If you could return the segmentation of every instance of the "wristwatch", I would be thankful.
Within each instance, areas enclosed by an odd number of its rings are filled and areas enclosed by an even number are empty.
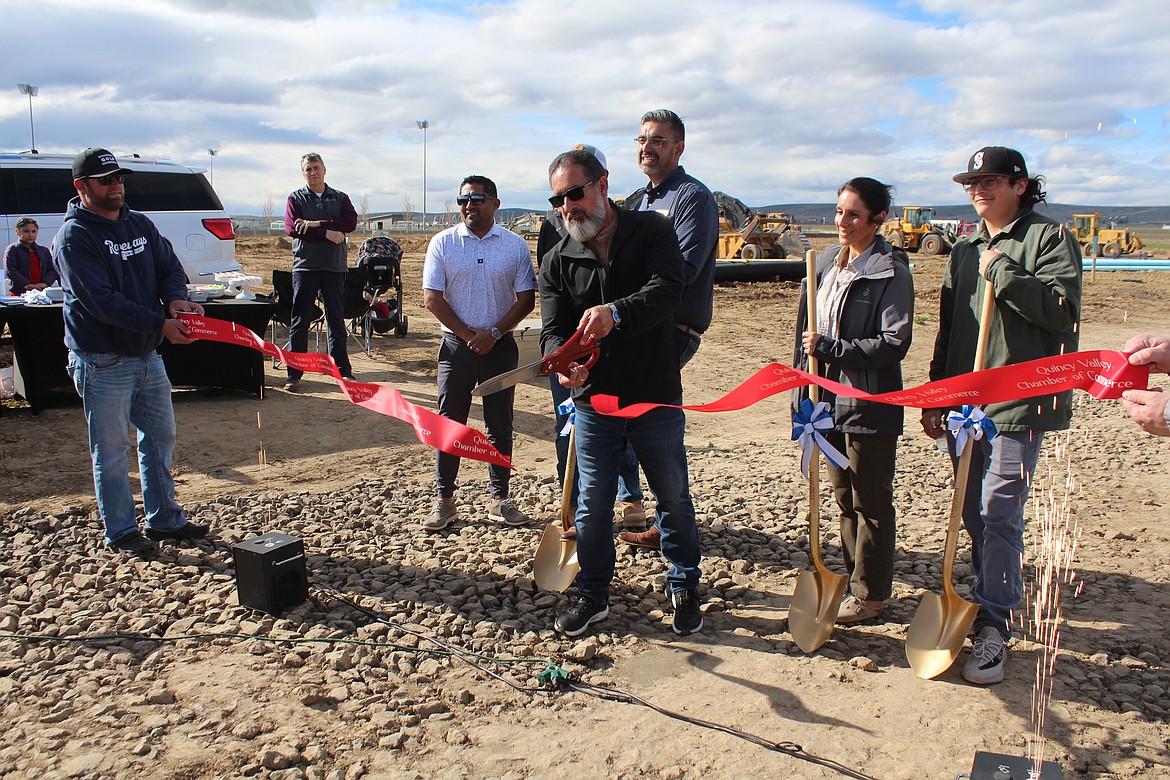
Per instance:
[[[619,327],[621,323],[622,319],[615,304],[611,303],[608,306],[611,312],[615,328]]]
[[[501,332],[498,327],[493,326],[490,330],[492,337],[497,341],[501,339],[503,334]]]

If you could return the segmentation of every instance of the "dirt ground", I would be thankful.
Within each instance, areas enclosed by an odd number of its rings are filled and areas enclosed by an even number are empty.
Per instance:
[[[497,703],[490,709],[453,706],[440,716],[444,728],[397,743],[357,743],[350,721],[328,708],[256,694],[275,674],[296,685],[296,665],[264,666],[243,642],[220,642],[197,653],[167,655],[172,700],[241,707],[244,700],[293,733],[311,731],[332,748],[330,761],[301,760],[289,769],[257,759],[244,771],[210,755],[189,764],[158,759],[157,776],[420,777],[951,777],[970,770],[975,751],[1026,754],[1038,649],[1029,640],[1015,642],[1004,684],[981,689],[963,683],[956,666],[933,681],[916,678],[901,652],[905,630],[923,593],[936,590],[950,488],[949,464],[918,431],[917,414],[910,411],[899,455],[900,555],[906,556],[887,624],[840,629],[822,650],[806,657],[786,633],[786,608],[807,555],[751,561],[719,547],[705,566],[704,587],[723,596],[700,635],[680,640],[660,626],[628,635],[605,629],[597,658],[581,662],[586,680],[619,686],[674,711],[802,747],[849,770],[838,771],[632,706],[566,694],[572,705],[512,695],[502,684],[459,664],[445,665],[432,684],[432,696],[450,701],[454,689]],[[1069,513],[1077,528],[1074,586],[1066,589],[1062,646],[1052,674],[1053,694],[1043,733],[1065,777],[1165,777],[1170,775],[1170,558],[1168,440],[1145,436],[1127,419],[1117,402],[1100,402],[1079,393],[1077,414],[1063,454],[1049,446],[1055,478],[1037,487],[1063,495],[1065,470],[1075,478]],[[308,377],[300,395],[279,391],[284,372],[269,365],[265,398],[205,391],[176,391],[178,431],[175,472],[180,500],[244,509],[279,495],[340,493],[375,477],[407,482],[419,496],[434,482],[430,455],[406,425],[348,404],[331,379]],[[689,415],[687,437],[706,543],[729,530],[754,535],[761,548],[801,547],[806,506],[786,403],[776,398],[737,414]],[[80,406],[58,406],[36,416],[11,404],[0,415],[0,525],[11,528],[25,517],[91,510],[95,502]],[[688,402],[712,401],[765,363],[790,356],[797,286],[777,282],[718,287],[715,322],[683,376]],[[405,258],[407,338],[375,337],[373,354],[352,359],[358,379],[394,385],[414,402],[434,408],[438,325],[421,306],[422,240],[415,240]],[[1170,306],[1170,276],[1146,273],[1101,273],[1085,286],[1081,349],[1118,348],[1136,331],[1166,332]],[[534,382],[517,388],[516,474],[544,491],[544,509],[553,506],[555,464],[547,388]],[[942,259],[915,255],[918,323],[905,369],[907,386],[924,382],[936,326]],[[430,507],[422,500],[399,512],[393,567],[417,561],[420,551],[449,544],[468,545],[463,567],[488,570],[472,526],[453,536],[426,537],[411,529]],[[111,750],[125,722],[40,719],[24,723],[25,734],[51,728]],[[271,238],[240,239],[238,253],[246,271],[266,278],[289,261]],[[14,776],[68,776],[71,768],[13,745],[0,752]],[[5,579],[21,575],[19,535],[4,534],[0,562]],[[515,553],[535,549],[538,527],[505,538]],[[196,735],[170,746],[179,755],[215,752]],[[467,489],[484,486],[483,468],[465,465]],[[73,776],[128,776],[129,770],[84,768]],[[827,522],[826,544],[836,552],[835,523]],[[513,653],[514,642],[502,639],[494,655]],[[4,663],[0,676],[16,676],[17,663]],[[86,543],[99,556],[97,528]],[[358,569],[350,578],[356,588],[368,573]],[[233,525],[228,508],[218,524]]]

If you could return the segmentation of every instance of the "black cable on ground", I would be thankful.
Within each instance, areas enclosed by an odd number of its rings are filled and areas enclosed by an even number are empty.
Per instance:
[[[670,718],[739,738],[771,751],[782,753],[793,758],[826,768],[856,780],[877,780],[873,777],[832,760],[806,752],[801,745],[790,742],[776,742],[735,728],[670,711],[629,692],[607,686],[584,682],[550,661],[539,679],[547,687],[539,688],[519,685],[477,663],[468,660],[469,654],[435,638],[407,628],[398,623],[387,620],[373,611],[361,606],[341,592],[326,586],[313,586],[377,622],[405,632],[417,638],[433,642],[450,654],[520,691],[533,694],[547,692],[551,689],[571,690],[600,699],[622,703],[641,705]]]
[[[670,711],[629,692],[606,686],[597,685],[570,678],[565,684],[568,688],[606,700],[644,706],[667,717],[739,738],[774,752],[779,752],[794,758],[827,768],[856,780],[876,780],[874,778],[830,759],[824,758],[808,753],[798,744],[786,741],[776,742],[735,728]]]
[[[61,636],[0,634],[0,640],[8,639],[22,641],[73,643],[124,641],[146,641],[162,643],[176,643],[180,641],[207,641],[216,639],[249,640],[278,644],[332,644],[382,648],[411,653],[419,653],[456,658],[516,690],[532,695],[570,690],[603,700],[643,706],[667,717],[741,739],[774,752],[829,769],[855,780],[877,780],[872,777],[832,760],[808,753],[798,744],[786,741],[776,742],[735,728],[670,711],[627,691],[583,681],[551,661],[486,656],[453,646],[435,637],[408,628],[360,605],[342,592],[327,586],[313,585],[323,594],[346,605],[376,622],[433,644],[440,649],[434,650],[376,641],[341,638],[274,637],[223,632],[215,633],[198,633],[163,636],[133,633]],[[485,663],[522,664],[545,663],[546,667],[539,676],[542,687],[522,685],[487,667]]]
[[[332,598],[348,606],[376,622],[390,627],[422,640],[430,642],[442,649],[445,654],[458,658],[471,666],[519,691],[531,694],[547,693],[549,689],[526,686],[509,679],[480,663],[481,659],[498,663],[535,663],[526,659],[509,659],[487,658],[453,646],[435,637],[410,629],[399,623],[387,619],[372,610],[360,605],[342,592],[328,586],[314,585],[313,587]],[[552,666],[550,661],[547,666]]]

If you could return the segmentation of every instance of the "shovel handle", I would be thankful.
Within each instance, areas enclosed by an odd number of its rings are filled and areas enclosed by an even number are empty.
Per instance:
[[[561,522],[563,531],[568,531],[575,523],[571,513],[571,500],[573,488],[576,481],[575,427],[575,425],[571,425],[569,434],[568,453],[564,477],[562,485]]]
[[[809,543],[812,562],[817,571],[825,570],[820,551],[819,502],[819,449],[814,440],[811,444],[812,449],[808,479],[809,489]],[[813,249],[806,252],[806,329],[813,329],[816,325],[816,308],[817,286],[816,266],[817,254]],[[808,371],[814,375],[819,375],[819,362],[810,354],[808,358]],[[819,401],[819,386],[812,384],[809,388],[809,397],[814,405]]]
[[[989,341],[990,321],[994,306],[994,290],[990,281],[984,279],[984,294],[982,304],[976,354],[974,361],[973,371],[980,371],[985,367],[986,349]]]
[[[816,264],[817,256],[815,250],[809,250],[806,254],[806,329],[815,329],[817,313],[816,309],[817,287]],[[810,354],[808,358],[809,374],[819,375],[819,362]],[[809,385],[809,396],[814,405],[819,401],[820,389],[818,385]]]
[[[974,442],[968,437],[962,452],[958,456],[955,475],[955,483],[951,511],[945,543],[942,575],[944,591],[949,594],[955,594],[953,583],[953,567],[956,554],[962,511],[965,500]],[[989,341],[989,326],[994,305],[994,292],[990,281],[984,280],[984,294],[982,303],[976,352],[973,371],[983,370],[986,356],[986,348]]]

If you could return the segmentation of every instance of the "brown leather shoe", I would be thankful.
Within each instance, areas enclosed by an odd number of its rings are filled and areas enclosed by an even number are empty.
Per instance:
[[[637,532],[623,531],[618,534],[618,538],[622,541],[630,545],[654,549],[660,549],[661,537],[658,527],[652,527],[644,532]]]
[[[644,509],[642,502],[622,502],[620,519],[624,529],[633,532],[640,532],[646,530],[647,522],[647,515]]]

